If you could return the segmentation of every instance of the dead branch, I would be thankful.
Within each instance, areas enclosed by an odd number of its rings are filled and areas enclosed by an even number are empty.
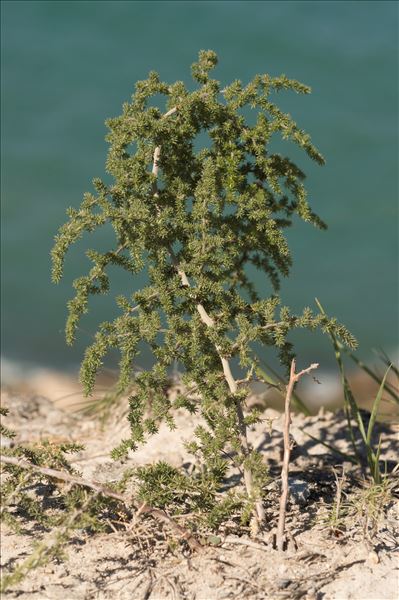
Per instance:
[[[147,504],[140,502],[134,498],[117,492],[94,481],[90,481],[70,474],[63,471],[38,466],[26,460],[0,454],[0,462],[11,465],[19,468],[36,472],[48,477],[52,479],[64,481],[73,485],[76,485],[90,489],[104,496],[112,498],[122,502],[128,510],[133,506],[137,512],[135,515],[148,514],[157,520],[165,523],[177,534],[182,538],[186,540],[192,550],[199,551],[202,547],[194,537],[190,531],[180,525],[164,511]]]
[[[271,548],[266,545],[259,544],[250,540],[243,538],[232,536],[228,536],[223,540],[222,545],[226,544],[239,545],[244,545],[251,548],[258,550],[268,552]]]
[[[308,368],[303,370],[295,374],[296,363],[294,358],[291,363],[289,382],[286,389],[285,406],[284,433],[283,431],[284,441],[284,453],[282,470],[281,474],[282,482],[282,491],[280,499],[280,506],[276,541],[278,550],[283,550],[284,544],[284,536],[286,509],[289,493],[289,485],[288,481],[289,471],[289,465],[291,448],[290,439],[290,433],[291,415],[290,410],[291,398],[295,385],[303,375],[307,374],[314,369],[318,368],[319,364],[315,363],[311,364]]]

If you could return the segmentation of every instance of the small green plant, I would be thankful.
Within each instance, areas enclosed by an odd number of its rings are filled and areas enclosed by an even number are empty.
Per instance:
[[[150,283],[135,294],[115,298],[122,314],[113,321],[102,323],[82,362],[81,378],[86,394],[90,394],[107,352],[114,347],[120,351],[119,391],[127,390],[132,380],[133,364],[144,342],[150,347],[155,365],[135,377],[136,393],[130,399],[131,435],[113,453],[120,458],[155,433],[163,420],[173,427],[173,409],[178,406],[201,414],[205,423],[198,427],[188,448],[202,459],[204,469],[215,488],[220,485],[232,463],[243,475],[247,497],[244,513],[252,512],[258,524],[263,521],[262,490],[267,472],[260,455],[249,446],[246,428],[260,419],[258,412],[246,413],[247,383],[262,375],[254,349],[254,343],[277,350],[282,364],[288,369],[294,352],[287,335],[295,328],[322,329],[353,349],[356,340],[336,320],[306,308],[300,316],[293,315],[288,307],[279,307],[280,276],[288,276],[292,261],[284,232],[296,216],[324,230],[325,225],[308,204],[303,171],[289,158],[271,150],[272,138],[278,135],[302,148],[320,166],[325,160],[302,129],[273,102],[272,95],[285,89],[306,95],[312,90],[304,84],[283,76],[258,75],[245,87],[238,80],[224,87],[209,75],[218,62],[214,51],[201,51],[191,73],[198,87],[191,93],[180,80],[172,84],[163,83],[156,72],[151,72],[147,80],[138,82],[131,102],[124,103],[122,116],[108,120],[110,146],[106,167],[114,182],[109,185],[95,178],[96,194],[86,193],[79,209],[68,209],[69,221],[59,230],[52,253],[54,282],[61,280],[65,255],[69,247],[84,234],[110,223],[115,233],[115,245],[103,252],[88,250],[86,254],[93,265],[88,274],[74,281],[75,297],[68,303],[69,313],[66,326],[66,341],[72,345],[81,316],[88,311],[89,295],[109,293],[110,284],[107,266],[118,265],[133,277],[144,270]],[[178,363],[188,388],[196,390],[197,401],[181,395],[172,403],[166,393],[169,368]],[[250,266],[262,271],[270,282],[270,295],[262,299],[250,278]],[[145,414],[151,397],[151,418]],[[127,278],[126,289],[133,283]]]
[[[361,362],[354,354],[350,354],[351,358],[376,381],[379,383],[379,388],[374,400],[367,425],[365,425],[361,412],[352,391],[346,375],[342,354],[342,345],[336,337],[334,333],[330,332],[331,337],[340,374],[344,400],[344,408],[347,420],[349,433],[352,445],[354,456],[351,458],[360,465],[362,464],[355,438],[352,422],[354,422],[357,429],[360,435],[362,444],[365,450],[370,474],[376,486],[382,483],[383,473],[382,475],[380,465],[381,435],[376,448],[373,447],[372,438],[380,404],[384,390],[386,391],[397,400],[397,394],[392,385],[387,382],[387,376],[393,365],[388,363],[388,366],[383,376],[379,377],[368,367]],[[324,309],[316,298],[316,302],[321,312],[325,314]],[[382,355],[386,364],[387,364],[387,359],[386,355]]]
[[[200,545],[191,532],[168,515],[162,508],[167,507],[170,512],[182,513],[182,506],[197,512],[195,523],[204,529],[214,528],[225,518],[227,506],[230,512],[234,507],[232,501],[227,498],[222,502],[215,504],[215,492],[205,480],[198,484],[163,462],[153,466],[152,470],[140,469],[125,469],[120,481],[104,485],[82,477],[71,464],[73,454],[84,449],[82,445],[74,443],[52,443],[45,439],[34,443],[19,443],[17,433],[0,424],[0,435],[14,441],[11,446],[2,448],[0,456],[1,499],[0,522],[18,534],[24,534],[29,523],[33,524],[37,535],[30,554],[10,570],[6,569],[0,583],[0,592],[4,592],[24,579],[32,570],[44,565],[55,558],[63,558],[70,541],[75,535],[103,533],[122,530],[140,515],[151,517],[156,522],[158,532],[160,525],[166,525],[172,535],[170,543],[198,550]],[[147,539],[152,539],[150,518],[147,522]],[[170,491],[170,482],[174,484],[177,503]],[[0,407],[0,416],[6,417],[9,410]],[[173,533],[178,539],[174,542]],[[155,501],[153,506],[148,500]]]
[[[377,483],[372,478],[360,479],[351,477],[348,482],[344,469],[340,478],[334,469],[336,484],[336,496],[331,508],[326,513],[322,521],[335,536],[339,538],[350,531],[355,532],[361,531],[364,540],[370,543],[371,547],[375,544],[379,526],[383,523],[387,510],[394,505],[397,482],[394,472]]]
[[[32,520],[44,533],[42,539],[35,541],[30,555],[2,577],[0,585],[0,592],[4,592],[10,587],[20,582],[31,570],[48,563],[51,559],[63,557],[66,546],[76,530],[83,529],[102,532],[109,530],[109,523],[114,519],[113,515],[124,510],[127,514],[126,507],[116,500],[76,485],[71,485],[78,475],[69,462],[69,455],[82,450],[82,446],[74,443],[54,444],[44,440],[40,443],[23,445],[18,443],[9,448],[1,448],[1,499],[0,522],[8,525],[15,533],[23,533],[27,523]],[[10,439],[15,438],[16,434],[1,424],[1,435]],[[8,411],[1,407],[0,414],[5,417]]]

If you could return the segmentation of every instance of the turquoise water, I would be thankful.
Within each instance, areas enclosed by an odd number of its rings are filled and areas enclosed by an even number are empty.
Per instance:
[[[65,208],[79,205],[83,192],[91,189],[91,178],[103,175],[106,151],[104,118],[120,114],[121,102],[129,100],[135,81],[146,77],[149,70],[157,70],[165,81],[190,80],[189,67],[200,48],[216,50],[221,60],[215,75],[226,84],[237,77],[246,82],[258,72],[285,73],[312,86],[312,96],[280,95],[280,103],[309,133],[328,161],[324,168],[315,166],[303,156],[294,154],[307,174],[312,205],[329,225],[328,232],[319,232],[301,223],[289,233],[295,262],[291,279],[283,283],[282,300],[298,310],[318,296],[329,312],[344,322],[360,340],[360,353],[367,357],[372,347],[383,346],[388,352],[398,347],[397,142],[398,13],[395,2],[2,2],[2,354],[8,359],[67,368],[79,362],[83,347],[89,342],[97,322],[107,319],[114,310],[112,299],[95,299],[92,314],[83,321],[80,339],[74,349],[66,348],[63,337],[66,301],[71,295],[71,278],[85,272],[88,263],[82,252],[89,239],[71,252],[64,281],[58,288],[50,283],[49,254],[55,232],[64,221]],[[331,350],[321,336],[306,335],[296,339],[302,361],[319,360],[324,367],[332,364]],[[115,273],[114,288],[119,294],[137,285]],[[259,279],[258,286],[267,294],[267,283]],[[107,245],[107,233],[94,242]]]

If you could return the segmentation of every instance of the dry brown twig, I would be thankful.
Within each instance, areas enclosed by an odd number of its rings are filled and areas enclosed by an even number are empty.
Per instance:
[[[54,479],[64,481],[73,485],[78,485],[82,487],[88,488],[107,497],[115,499],[121,502],[129,509],[133,506],[137,511],[136,515],[149,514],[157,520],[168,524],[171,529],[183,539],[185,539],[192,550],[201,551],[202,547],[189,530],[176,523],[166,512],[145,503],[140,503],[135,498],[114,491],[94,481],[89,481],[62,471],[44,467],[40,467],[28,461],[14,457],[8,456],[1,454],[0,459],[2,463],[11,465],[23,469],[33,471]]]
[[[290,439],[290,432],[291,416],[290,409],[292,393],[295,385],[303,375],[308,374],[319,366],[317,362],[312,364],[307,368],[297,373],[295,372],[296,364],[295,358],[291,363],[289,382],[286,389],[284,429],[283,433],[284,439],[284,453],[282,470],[281,474],[282,482],[282,491],[280,499],[280,506],[276,541],[278,550],[283,550],[284,546],[284,537],[286,510],[287,503],[289,495],[289,485],[288,481],[289,471],[289,465],[291,448]]]
[[[271,549],[267,545],[263,545],[244,538],[237,537],[233,536],[228,536],[223,540],[222,544],[242,545],[258,550],[267,552]]]
[[[342,474],[340,479],[336,471],[333,467],[333,473],[335,478],[336,484],[336,496],[335,515],[335,519],[338,524],[339,519],[342,500],[343,488],[346,482],[346,477],[345,468],[343,465],[342,470]]]

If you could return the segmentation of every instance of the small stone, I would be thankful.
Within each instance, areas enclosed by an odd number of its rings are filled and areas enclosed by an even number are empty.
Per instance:
[[[368,563],[376,565],[377,564],[380,562],[379,557],[376,551],[373,550],[369,552],[367,561]]]
[[[284,589],[288,587],[290,585],[291,581],[291,580],[286,578],[282,578],[277,580],[277,585],[280,589]]]
[[[216,546],[220,545],[222,541],[221,538],[221,537],[214,535],[209,535],[207,539],[208,544],[215,546]]]
[[[0,446],[4,448],[9,448],[11,447],[13,443],[12,439],[5,436],[1,436],[0,441]]]
[[[217,598],[220,600],[224,598],[231,598],[231,590],[229,589],[223,589],[219,590]]]
[[[302,479],[295,477],[289,477],[289,488],[292,502],[298,505],[306,505],[307,501],[310,496],[310,491],[308,483]]]
[[[282,575],[287,572],[287,566],[283,563],[279,565],[278,570],[279,574]]]

